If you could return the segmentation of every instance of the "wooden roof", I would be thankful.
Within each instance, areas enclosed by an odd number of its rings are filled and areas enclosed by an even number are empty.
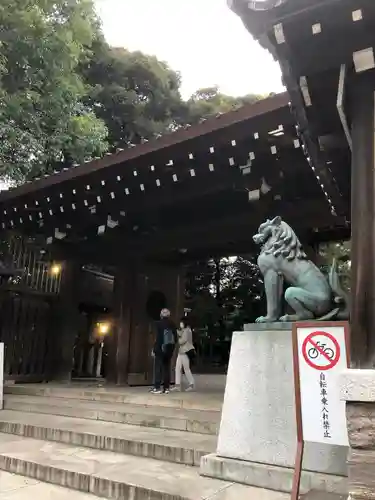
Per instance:
[[[286,84],[294,110],[295,119],[300,128],[307,150],[327,192],[341,214],[350,221],[350,199],[351,153],[347,134],[344,130],[341,114],[349,112],[345,98],[341,101],[343,108],[339,111],[337,105],[339,96],[340,74],[345,64],[346,82],[355,69],[355,62],[358,54],[364,49],[375,51],[375,2],[371,0],[289,0],[277,7],[264,11],[252,11],[244,0],[232,0],[232,8],[242,19],[246,27],[280,62]],[[332,163],[332,157],[337,161]]]
[[[105,259],[112,263],[121,259],[127,254],[139,256],[143,253],[170,256],[174,253],[201,251],[205,255],[209,252],[236,252],[250,247],[253,232],[264,217],[279,213],[302,229],[342,227],[345,220],[332,214],[332,201],[319,181],[296,129],[287,94],[280,94],[189,128],[175,132],[160,138],[61,172],[51,175],[0,194],[0,222],[3,230],[14,230],[44,239],[46,243],[72,253],[82,252],[87,262]]]
[[[214,118],[208,119],[199,124],[182,128],[169,134],[160,135],[160,138],[145,142],[126,149],[118,149],[115,154],[108,153],[103,157],[56,173],[26,183],[21,186],[0,193],[0,202],[44,189],[60,183],[79,178],[97,172],[105,173],[105,169],[122,164],[128,164],[132,161],[141,157],[157,153],[167,148],[171,148],[204,136],[213,135],[217,132],[221,133],[237,125],[250,120],[256,123],[257,118],[261,119],[266,115],[287,107],[289,102],[289,95],[285,92],[257,102],[253,104],[247,104],[240,108],[231,112],[219,114]]]

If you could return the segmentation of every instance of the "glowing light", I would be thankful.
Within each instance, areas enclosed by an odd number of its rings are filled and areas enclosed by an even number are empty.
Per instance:
[[[61,269],[62,269],[60,264],[53,264],[50,270],[50,271],[53,276],[57,276],[61,273]]]
[[[104,336],[108,334],[110,330],[110,323],[106,322],[102,322],[97,324],[99,334]]]

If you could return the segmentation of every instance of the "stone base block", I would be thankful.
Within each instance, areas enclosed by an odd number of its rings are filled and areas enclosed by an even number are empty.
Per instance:
[[[220,457],[215,454],[205,455],[201,460],[200,474],[209,477],[243,484],[251,486],[289,493],[291,492],[294,472],[293,468],[268,465],[253,462]],[[343,495],[347,495],[348,489],[348,481],[346,477],[336,475],[313,472],[302,471],[300,491],[302,495],[312,490],[316,490]]]
[[[216,453],[221,457],[292,469],[294,465],[297,443],[293,362],[292,331],[292,324],[288,323],[248,325],[246,331],[233,333],[221,422]],[[319,473],[343,476],[347,476],[347,447],[326,445],[310,442],[305,444],[303,469]]]
[[[324,492],[315,490],[311,490],[306,494],[300,496],[300,500],[348,500],[348,495]]]
[[[375,450],[369,450],[352,448],[349,453],[348,468],[348,475],[350,479],[350,492],[354,493],[355,498],[365,498],[368,500],[375,500]]]
[[[361,370],[349,369],[342,374],[341,381],[341,398],[346,401],[348,429],[350,447],[348,463],[348,468],[349,488],[350,498],[354,500],[375,500],[375,370]]]

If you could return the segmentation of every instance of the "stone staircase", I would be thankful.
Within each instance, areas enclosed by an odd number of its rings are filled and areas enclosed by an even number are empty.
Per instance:
[[[276,500],[285,499],[285,495],[222,481],[200,477],[198,468],[201,457],[215,450],[222,399],[222,394],[190,394],[150,395],[143,389],[107,389],[42,385],[34,386],[14,386],[5,388],[5,409],[0,412],[0,472],[0,498],[6,500],[21,500],[20,493],[29,499],[34,489],[48,489],[48,498],[65,499],[70,493],[70,500],[100,497],[119,500],[218,500],[267,499]],[[14,476],[3,476],[10,473],[23,476],[34,483],[28,484],[29,498],[25,489],[21,488],[18,495],[1,492],[1,481],[6,477],[5,484],[16,480]],[[71,490],[82,493],[72,495]]]

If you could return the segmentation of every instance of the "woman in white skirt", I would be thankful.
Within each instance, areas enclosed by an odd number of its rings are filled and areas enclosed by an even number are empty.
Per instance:
[[[192,337],[192,331],[186,322],[186,318],[180,321],[180,327],[177,332],[178,336],[179,350],[176,365],[175,374],[176,372],[175,390],[181,390],[182,369],[184,371],[188,384],[186,391],[190,391],[194,390],[194,378],[191,371],[190,361],[195,355],[195,350]]]

